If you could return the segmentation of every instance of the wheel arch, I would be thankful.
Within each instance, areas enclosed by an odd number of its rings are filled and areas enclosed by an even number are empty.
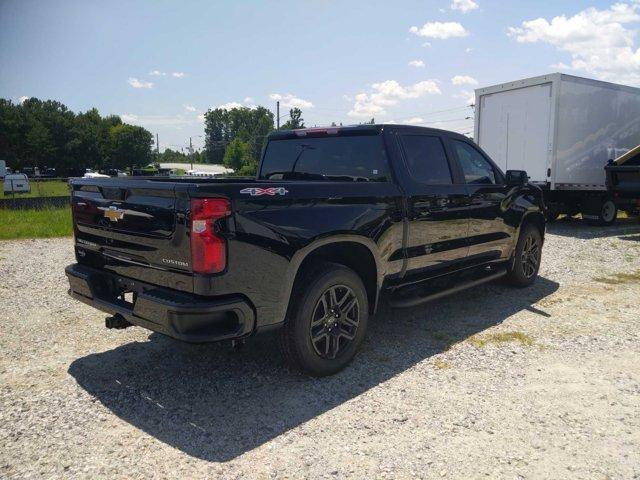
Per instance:
[[[305,270],[318,261],[325,261],[343,265],[355,271],[362,280],[366,290],[369,306],[369,310],[372,315],[376,311],[383,278],[383,274],[376,244],[372,240],[356,236],[346,235],[338,237],[331,237],[317,240],[295,254],[290,263],[290,272],[287,278],[287,283],[284,294],[286,308],[283,313],[284,319],[292,304],[292,298],[296,284],[302,276]]]
[[[543,241],[544,241],[546,226],[546,221],[544,216],[541,212],[537,211],[533,211],[528,213],[524,215],[519,229],[518,236],[520,231],[528,224],[532,224],[537,227],[540,232]]]

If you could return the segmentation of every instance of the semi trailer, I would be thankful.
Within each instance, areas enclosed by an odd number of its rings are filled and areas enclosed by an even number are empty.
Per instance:
[[[606,82],[557,73],[475,89],[476,106],[474,140],[504,170],[526,170],[532,183],[542,187],[550,221],[561,214],[574,215],[580,213],[587,222],[608,225],[615,221],[618,205],[607,186],[605,167],[611,161],[640,144],[640,89]]]

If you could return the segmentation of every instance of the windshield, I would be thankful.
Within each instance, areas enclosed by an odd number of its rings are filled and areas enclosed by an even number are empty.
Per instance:
[[[369,135],[332,136],[309,138],[278,139],[269,141],[263,159],[259,179],[268,179],[285,180],[289,179],[306,180],[359,181],[387,181],[389,177],[386,155],[381,135],[377,134]]]

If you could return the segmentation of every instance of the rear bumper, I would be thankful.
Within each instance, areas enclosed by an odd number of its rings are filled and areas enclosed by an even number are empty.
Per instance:
[[[105,271],[78,264],[71,264],[65,269],[70,285],[69,293],[73,298],[112,315],[119,314],[132,324],[184,341],[198,343],[240,338],[252,333],[255,326],[255,313],[249,302],[241,296],[230,296],[205,298],[170,289],[159,287]],[[132,292],[130,301],[126,301],[121,295],[125,292]]]

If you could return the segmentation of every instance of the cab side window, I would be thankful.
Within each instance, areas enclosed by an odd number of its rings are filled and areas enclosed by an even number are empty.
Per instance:
[[[466,184],[497,184],[496,175],[493,167],[480,152],[468,143],[457,140],[452,140],[452,144],[465,178]]]
[[[423,135],[401,135],[407,162],[407,167],[411,176],[416,181],[428,185],[443,185],[452,184],[452,177],[449,165],[441,139],[437,136]]]

